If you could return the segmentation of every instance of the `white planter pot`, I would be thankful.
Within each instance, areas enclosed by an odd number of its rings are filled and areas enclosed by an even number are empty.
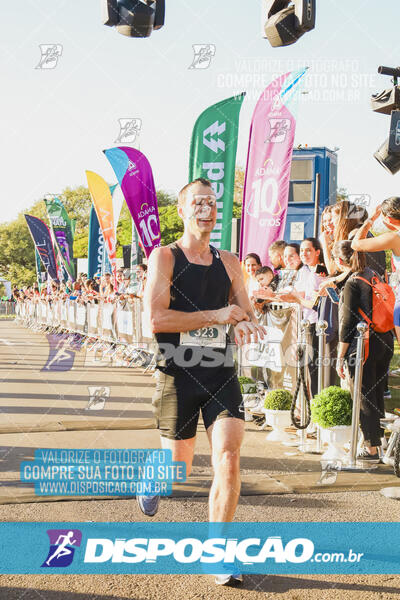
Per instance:
[[[344,445],[350,442],[352,429],[351,426],[336,426],[328,428],[321,428],[321,441],[328,444],[328,448],[321,457],[322,460],[340,460],[345,458],[348,456],[344,449]]]
[[[251,409],[255,407],[259,402],[259,398],[258,394],[242,394],[245,417],[245,421],[248,422],[253,420],[253,415],[252,417]]]
[[[289,433],[285,431],[285,428],[289,427],[292,425],[291,421],[290,410],[279,410],[265,409],[264,407],[264,412],[266,419],[267,424],[273,428],[273,431],[267,434],[266,440],[271,442],[271,441],[284,443],[292,441],[292,437]]]

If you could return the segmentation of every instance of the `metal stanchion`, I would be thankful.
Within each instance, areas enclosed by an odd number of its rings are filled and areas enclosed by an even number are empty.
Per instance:
[[[361,460],[357,460],[357,449],[359,429],[359,423],[362,388],[364,353],[365,335],[368,328],[367,323],[361,322],[356,326],[359,333],[357,340],[356,366],[354,381],[352,420],[352,430],[350,450],[350,456],[347,464],[341,466],[341,470],[364,471],[368,471],[372,469],[377,468],[377,464],[365,466],[365,462]]]
[[[308,354],[308,338],[310,322],[305,319],[300,322],[301,340],[301,346],[303,350],[302,357],[299,362],[299,368],[301,368],[301,359],[304,366],[308,364],[309,357]],[[306,420],[306,399],[303,388],[301,385],[300,390],[300,425],[304,427]],[[298,446],[299,451],[304,452],[308,452],[311,444],[307,443],[306,428],[301,428],[298,432],[300,439]]]
[[[327,322],[323,320],[319,320],[317,324],[316,331],[317,329],[318,343],[318,354],[319,354],[318,358],[319,362],[318,367],[318,395],[324,389],[325,385],[325,376],[326,372],[325,368],[326,346],[326,330],[328,326]],[[316,453],[322,453],[322,448],[321,433],[320,426],[316,424],[317,430]]]

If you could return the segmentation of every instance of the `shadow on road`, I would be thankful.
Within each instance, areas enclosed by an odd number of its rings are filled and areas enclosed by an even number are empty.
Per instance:
[[[331,575],[329,579],[302,578],[301,576],[276,576],[254,575],[246,575],[242,589],[273,593],[278,595],[290,591],[294,592],[293,598],[296,598],[295,590],[319,590],[317,591],[332,590],[334,595],[340,597],[340,591],[363,592],[371,592],[376,594],[377,598],[381,596],[387,598],[390,593],[392,598],[400,596],[400,585],[396,586],[392,585],[387,587],[379,583],[372,585],[368,583],[355,583],[352,575],[347,576],[349,581],[338,581],[336,577]],[[393,579],[396,579],[400,584],[400,576],[389,576]],[[358,580],[363,576],[357,575]]]
[[[43,600],[88,600],[90,597],[90,600],[146,600],[145,598],[137,596],[120,596],[99,594],[87,593],[72,592],[57,590],[48,590],[28,588],[4,587],[0,586],[0,598],[3,600],[20,600],[23,598],[27,600],[34,600],[35,598]]]

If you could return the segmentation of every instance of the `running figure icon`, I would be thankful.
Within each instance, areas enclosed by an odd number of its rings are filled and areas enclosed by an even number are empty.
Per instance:
[[[69,531],[68,534],[59,536],[56,542],[57,548],[51,557],[49,557],[46,563],[49,567],[51,562],[55,557],[60,558],[67,555],[72,554],[72,550],[66,546],[71,545],[78,543],[76,539],[71,539],[74,535],[74,531]],[[64,540],[61,543],[60,540]]]

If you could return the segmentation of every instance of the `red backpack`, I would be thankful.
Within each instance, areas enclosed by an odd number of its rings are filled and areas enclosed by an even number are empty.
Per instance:
[[[362,277],[356,276],[353,278],[366,282],[372,289],[372,319],[369,319],[363,311],[359,308],[359,312],[368,325],[371,326],[374,331],[383,333],[392,330],[394,327],[394,317],[395,295],[393,290],[390,285],[382,281],[377,274],[369,281]]]

